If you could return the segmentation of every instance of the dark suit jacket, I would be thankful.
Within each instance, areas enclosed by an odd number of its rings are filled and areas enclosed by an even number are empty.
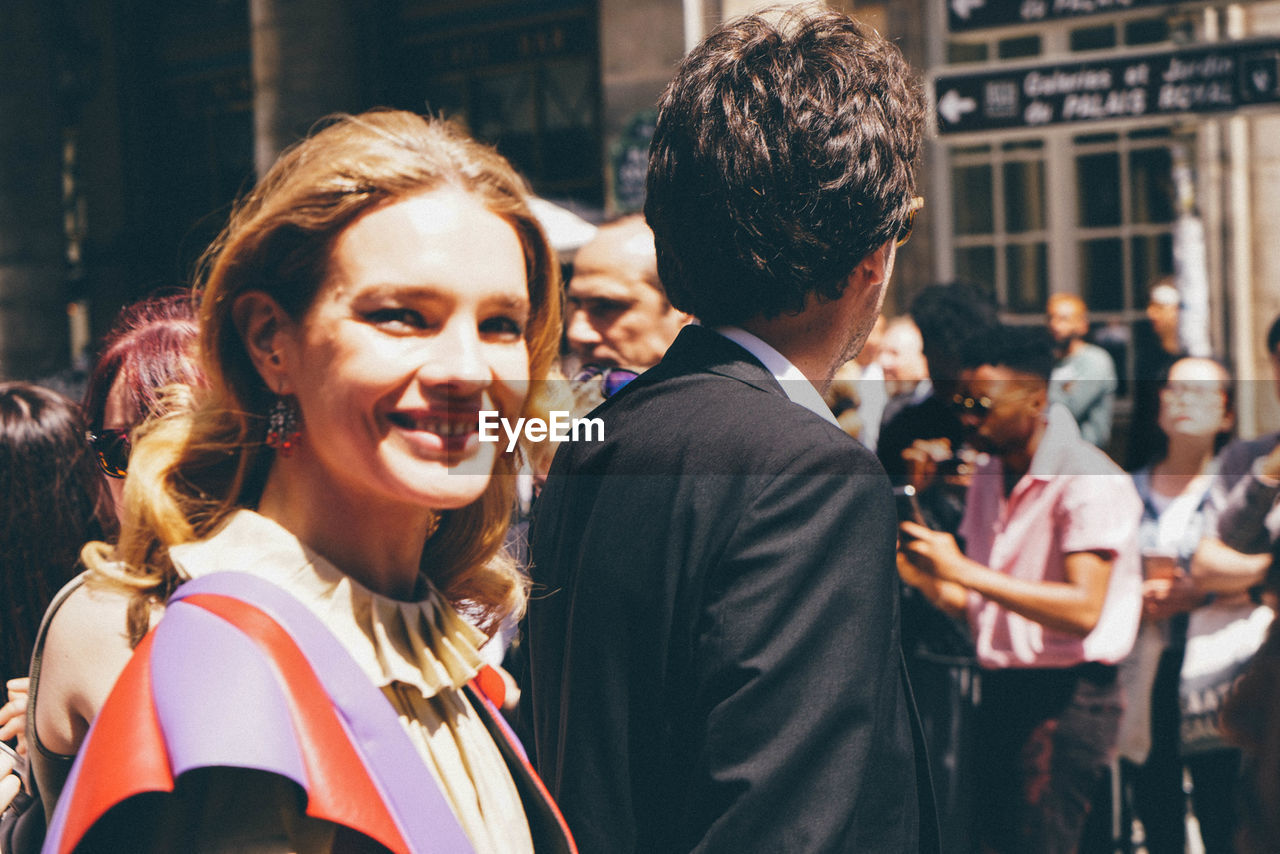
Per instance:
[[[535,762],[584,852],[904,852],[917,848],[918,806],[912,735],[899,646],[894,506],[886,477],[873,456],[839,429],[790,401],[769,372],[740,346],[700,326],[684,329],[663,361],[592,413],[604,421],[604,442],[562,444],[535,512],[532,548],[535,586],[528,616],[529,676],[522,715],[532,731]]]

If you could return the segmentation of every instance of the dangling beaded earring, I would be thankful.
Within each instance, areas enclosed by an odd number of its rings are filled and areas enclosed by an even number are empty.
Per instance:
[[[292,398],[277,397],[270,410],[268,417],[268,427],[264,444],[286,457],[291,455],[293,449],[300,441],[302,432],[300,414],[297,409],[296,403]]]

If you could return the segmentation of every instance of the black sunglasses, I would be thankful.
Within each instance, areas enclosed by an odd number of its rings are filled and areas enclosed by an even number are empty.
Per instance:
[[[601,387],[603,398],[607,399],[611,397],[640,375],[636,372],[624,368],[610,367],[589,366],[574,377],[575,381],[579,382],[588,381],[597,376],[601,377]]]
[[[993,402],[988,396],[971,397],[957,392],[952,399],[952,408],[958,415],[972,414],[984,419],[993,407]]]
[[[907,217],[895,238],[896,246],[901,247],[909,240],[912,234],[916,217],[918,212],[923,209],[925,202],[924,197],[920,196],[916,196],[911,198]]]
[[[115,429],[102,429],[97,433],[87,432],[86,437],[90,446],[97,456],[98,463],[103,473],[112,478],[125,478],[131,450],[131,442],[127,431]]]

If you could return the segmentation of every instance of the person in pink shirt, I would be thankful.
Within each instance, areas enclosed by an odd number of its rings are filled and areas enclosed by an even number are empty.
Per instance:
[[[1122,707],[1115,666],[1132,648],[1140,618],[1142,577],[1137,537],[1142,504],[1127,474],[1081,436],[1070,411],[1046,401],[1053,360],[1051,340],[1043,328],[1013,327],[983,338],[968,357],[954,401],[971,445],[990,456],[973,477],[959,534],[965,542],[963,552],[954,537],[907,521],[901,527],[899,569],[904,578],[946,611],[967,614],[982,671],[975,738],[980,774],[976,831],[988,850],[1004,852],[1068,852],[1076,849],[1094,791],[1114,752]]]

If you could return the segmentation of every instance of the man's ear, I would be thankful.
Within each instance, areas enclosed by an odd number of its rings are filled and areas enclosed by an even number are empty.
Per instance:
[[[1031,403],[1038,415],[1044,415],[1049,407],[1048,390],[1047,382],[1038,384],[1032,394]]]
[[[1228,432],[1235,428],[1236,421],[1236,416],[1234,412],[1228,411],[1224,415],[1219,432]]]
[[[875,294],[883,300],[887,280],[893,270],[893,253],[896,249],[892,241],[886,241],[883,246],[869,252],[858,263],[845,280],[845,291],[863,294]],[[876,311],[881,310],[881,302],[876,302]]]
[[[694,320],[694,316],[679,310],[672,306],[668,302],[668,314],[675,328],[679,329],[684,327]]]
[[[272,296],[260,291],[249,291],[238,296],[233,303],[231,315],[249,356],[266,386],[279,396],[293,392],[288,361],[284,347],[287,331],[292,325],[292,321]]]
[[[871,286],[879,286],[884,284],[892,268],[892,258],[896,248],[893,241],[888,241],[865,256],[849,275],[848,286],[862,287]]]

